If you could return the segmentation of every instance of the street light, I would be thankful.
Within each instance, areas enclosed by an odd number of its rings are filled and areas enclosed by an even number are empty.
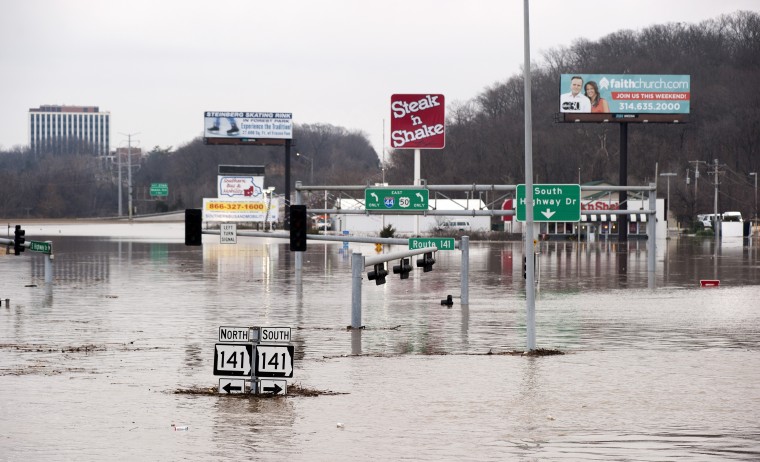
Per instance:
[[[313,159],[311,157],[304,155],[297,151],[296,156],[298,157],[302,157],[310,162],[310,185],[313,185],[314,183],[313,177],[314,169]]]
[[[669,219],[669,217],[668,210],[670,206],[669,193],[669,183],[670,177],[677,176],[677,174],[675,173],[661,173],[660,176],[662,177],[666,177],[667,179],[667,195],[665,211],[665,216],[666,224],[668,223]]]

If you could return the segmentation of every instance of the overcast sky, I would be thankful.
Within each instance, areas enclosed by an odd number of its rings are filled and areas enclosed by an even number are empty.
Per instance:
[[[365,132],[378,153],[388,144],[390,96],[395,93],[442,93],[448,103],[470,100],[487,87],[521,72],[523,60],[523,0],[268,0],[222,1],[170,0],[22,0],[4,2],[0,22],[0,144],[4,149],[28,144],[27,109],[45,104],[98,106],[112,115],[112,148],[126,144],[126,133],[135,133],[141,147],[178,147],[203,134],[203,111],[237,111],[292,112],[295,124],[325,123]],[[573,2],[565,0],[533,0],[530,8],[532,61],[542,62],[542,52],[584,38],[593,40],[622,29],[639,30],[653,24],[673,22],[697,22],[740,10],[760,11],[759,0],[650,0],[599,2]]]

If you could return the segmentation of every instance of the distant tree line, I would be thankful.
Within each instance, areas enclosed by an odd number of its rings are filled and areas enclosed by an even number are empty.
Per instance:
[[[94,155],[87,145],[80,148],[62,152],[56,148],[33,155],[28,148],[16,148],[0,154],[0,217],[39,217],[54,218],[77,217],[115,217],[118,213],[118,169],[115,163]],[[284,193],[285,161],[285,147],[259,146],[231,146],[205,145],[201,137],[176,149],[156,147],[143,155],[143,159],[133,167],[133,202],[141,214],[200,207],[204,197],[217,197],[217,165],[260,165],[265,167],[265,187],[275,186],[275,195]],[[313,171],[314,184],[362,184],[379,181],[381,171],[378,157],[364,133],[326,124],[295,125],[291,159],[291,182],[300,181],[309,185]],[[150,198],[148,191],[151,183],[168,183],[170,195],[166,198]],[[122,165],[122,214],[128,215],[127,166]]]
[[[717,158],[721,165],[720,210],[740,210],[746,217],[754,214],[753,179],[747,175],[760,169],[760,14],[739,12],[696,24],[677,23],[653,26],[639,31],[623,30],[594,41],[579,39],[569,46],[548,50],[540,63],[532,63],[533,163],[535,182],[574,183],[599,180],[617,184],[619,160],[619,128],[617,124],[555,124],[554,115],[559,111],[559,75],[579,73],[649,74],[689,74],[691,78],[691,112],[688,125],[631,125],[628,132],[628,184],[639,185],[657,181],[663,198],[666,180],[655,178],[655,163],[661,172],[676,172],[679,176],[671,178],[671,208],[683,223],[692,221],[697,213],[712,211],[713,180],[704,166]],[[455,103],[448,106],[445,149],[422,153],[422,176],[431,184],[515,184],[524,182],[523,76],[516,75],[485,89],[470,101]],[[118,195],[117,171],[84,146],[63,153],[43,152],[34,155],[22,147],[0,152],[0,217],[85,217],[117,215]],[[139,213],[199,207],[203,197],[215,197],[218,164],[265,165],[266,186],[275,186],[275,194],[284,192],[284,147],[210,146],[198,138],[174,150],[157,147],[146,153],[133,177]],[[291,181],[311,182],[312,163],[315,184],[363,184],[381,182],[383,175],[379,159],[364,133],[327,124],[295,125],[291,164]],[[410,184],[413,179],[413,154],[409,149],[389,152],[384,181],[393,184]],[[169,196],[164,200],[145,200],[145,192],[151,183],[169,183]],[[693,165],[699,165],[700,177],[695,195]],[[685,175],[690,168],[691,185],[686,186]],[[324,198],[315,196],[306,199],[320,203]],[[126,186],[121,191],[126,212]]]

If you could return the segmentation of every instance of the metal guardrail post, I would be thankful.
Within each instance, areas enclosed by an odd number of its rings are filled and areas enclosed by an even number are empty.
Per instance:
[[[52,262],[53,258],[52,249],[52,241],[45,241],[50,244],[51,253],[44,256],[44,274],[45,284],[49,284],[53,282],[53,269]]]
[[[461,291],[460,296],[462,305],[469,305],[469,236],[462,236],[460,244],[461,258]]]
[[[352,304],[351,327],[354,329],[358,329],[362,327],[361,317],[362,313],[362,294],[361,290],[362,274],[365,266],[363,254],[359,253],[352,253]]]

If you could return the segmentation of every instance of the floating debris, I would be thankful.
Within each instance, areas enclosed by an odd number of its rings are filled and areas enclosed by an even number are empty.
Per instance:
[[[298,384],[288,384],[287,395],[259,394],[246,393],[220,394],[217,386],[174,390],[173,394],[194,395],[219,396],[234,398],[273,399],[299,396],[304,397],[312,397],[328,395],[341,395],[349,393],[309,389]]]

